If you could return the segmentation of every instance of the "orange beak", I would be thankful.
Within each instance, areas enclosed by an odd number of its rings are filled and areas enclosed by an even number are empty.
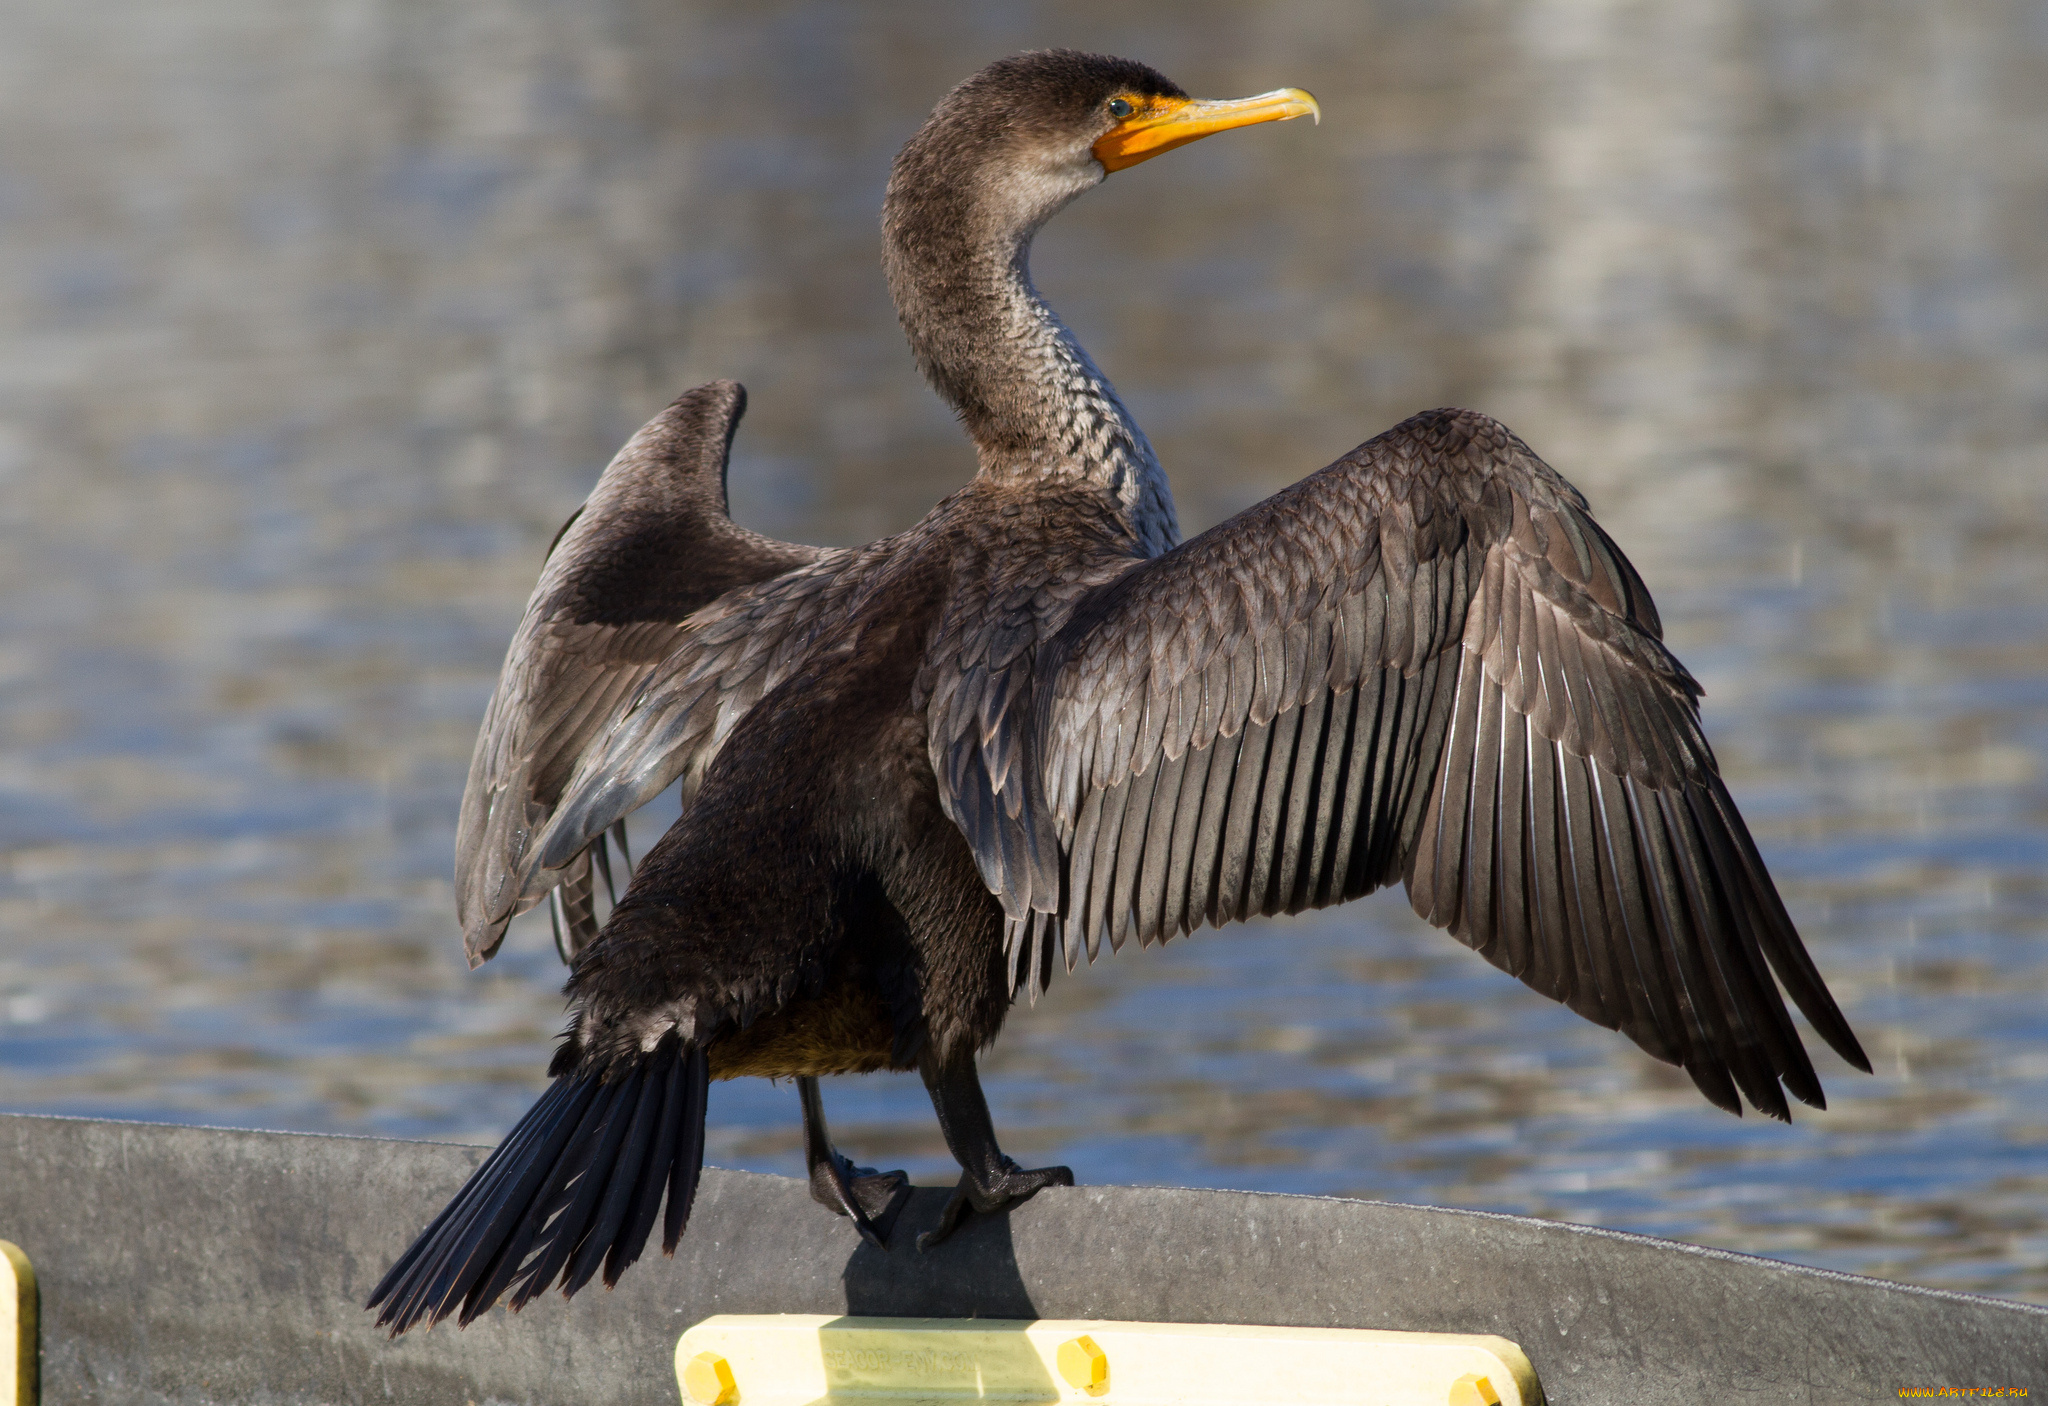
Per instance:
[[[1320,108],[1313,96],[1299,88],[1288,88],[1253,97],[1229,100],[1153,99],[1092,145],[1092,152],[1107,172],[1115,172],[1219,131],[1266,122],[1288,120],[1306,115],[1320,121]]]

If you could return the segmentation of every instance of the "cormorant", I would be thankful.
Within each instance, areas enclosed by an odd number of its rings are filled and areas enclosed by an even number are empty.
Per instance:
[[[937,1232],[1073,1179],[1065,1167],[1024,1170],[999,1151],[975,1067],[1018,993],[1039,993],[1056,965],[1246,917],[1328,906],[1402,880],[1417,911],[1529,985],[1686,1070],[1712,1103],[1788,1117],[1784,1092],[1820,1107],[1823,1093],[1772,976],[1845,1060],[1870,1067],[1793,928],[1698,727],[1697,685],[1667,649],[1646,587],[1574,489],[1498,421],[1451,408],[1419,414],[1185,545],[1155,453],[1109,383],[1032,286],[1027,251],[1042,222],[1109,174],[1213,131],[1318,113],[1304,91],[1205,103],[1130,60],[1051,50],[1000,60],[948,93],[895,161],[882,215],[887,278],[916,361],[977,446],[979,473],[908,532],[857,549],[823,550],[767,540],[728,521],[723,470],[745,394],[724,381],[685,394],[632,439],[557,541],[513,644],[476,751],[459,829],[458,896],[472,961],[492,955],[511,916],[556,890],[574,1019],[552,1064],[553,1085],[381,1281],[369,1302],[392,1332],[618,1276],[641,1253],[665,1198],[664,1249],[683,1233],[699,1173],[708,1082],[748,1074],[799,1078],[814,1194],[881,1243],[903,1179],[852,1167],[826,1138],[816,1075],[918,1068],[963,1175]],[[588,896],[608,828],[678,779],[684,808],[597,932]]]

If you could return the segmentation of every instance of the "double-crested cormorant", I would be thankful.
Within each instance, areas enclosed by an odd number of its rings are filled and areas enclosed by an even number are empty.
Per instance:
[[[574,1020],[550,1068],[555,1083],[379,1284],[370,1302],[392,1331],[617,1276],[641,1253],[665,1197],[664,1248],[675,1247],[697,1186],[708,1081],[746,1074],[799,1077],[815,1195],[881,1241],[903,1179],[853,1168],[826,1139],[815,1075],[918,1068],[963,1175],[938,1231],[1072,1179],[1066,1168],[1021,1169],[998,1149],[974,1065],[1020,991],[1036,995],[1058,963],[1241,918],[1332,905],[1401,879],[1417,911],[1526,983],[1687,1071],[1712,1103],[1788,1117],[1784,1091],[1819,1107],[1823,1094],[1772,976],[1845,1060],[1870,1068],[1788,919],[1697,723],[1697,685],[1665,647],[1645,585],[1570,486],[1497,421],[1460,409],[1422,413],[1183,546],[1159,463],[1114,390],[1031,286],[1026,253],[1039,225],[1109,173],[1216,130],[1317,112],[1300,90],[1206,104],[1135,61],[1054,51],[1001,60],[949,93],[895,161],[883,217],[887,278],[919,367],[960,416],[979,453],[979,474],[905,534],[831,552],[767,540],[727,520],[722,475],[744,393],[727,381],[690,391],[633,438],[556,544],[512,648],[477,750],[459,831],[458,890],[472,960],[492,954],[510,917],[560,886]],[[597,932],[588,895],[607,829],[679,778],[685,807]]]

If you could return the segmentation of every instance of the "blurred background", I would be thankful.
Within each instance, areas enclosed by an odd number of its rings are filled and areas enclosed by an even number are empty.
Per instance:
[[[537,1091],[563,1008],[545,917],[522,919],[495,963],[466,972],[450,894],[451,832],[477,722],[548,542],[622,438],[684,386],[734,375],[753,392],[730,475],[736,517],[783,537],[846,545],[905,527],[972,471],[970,451],[909,363],[878,271],[877,211],[891,155],[947,86],[1005,52],[1063,43],[1145,58],[1200,95],[1311,88],[1325,119],[1228,135],[1119,176],[1057,220],[1038,243],[1037,279],[1151,431],[1191,532],[1232,513],[1419,408],[1458,403],[1500,415],[1581,488],[1657,594],[1675,649],[1706,685],[1705,725],[1810,947],[1877,1064],[1871,1079],[1813,1045],[1833,1106],[1787,1127],[1713,1111],[1680,1075],[1529,991],[1412,917],[1401,895],[1114,957],[1017,1013],[986,1067],[1009,1150],[1098,1181],[1246,1187],[1491,1208],[1630,1229],[1932,1285],[2048,1300],[2048,10],[2032,0],[1702,0],[1280,0],[1159,6],[642,0],[14,0],[0,31],[0,1108],[473,1141],[498,1138]],[[914,1076],[830,1081],[838,1140],[862,1159],[948,1182],[954,1173]],[[713,1093],[712,1161],[785,1173],[801,1168],[794,1089],[742,1080]]]

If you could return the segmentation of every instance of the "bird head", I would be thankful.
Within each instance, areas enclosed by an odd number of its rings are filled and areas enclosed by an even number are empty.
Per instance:
[[[886,224],[915,208],[937,234],[956,220],[976,227],[960,231],[984,246],[1005,234],[1024,242],[1051,215],[1106,176],[1174,148],[1230,128],[1303,116],[1320,117],[1314,97],[1294,87],[1236,100],[1196,100],[1163,74],[1134,60],[1061,49],[1023,53],[991,64],[950,91],[900,154],[892,172]],[[891,229],[915,239],[918,231]]]

